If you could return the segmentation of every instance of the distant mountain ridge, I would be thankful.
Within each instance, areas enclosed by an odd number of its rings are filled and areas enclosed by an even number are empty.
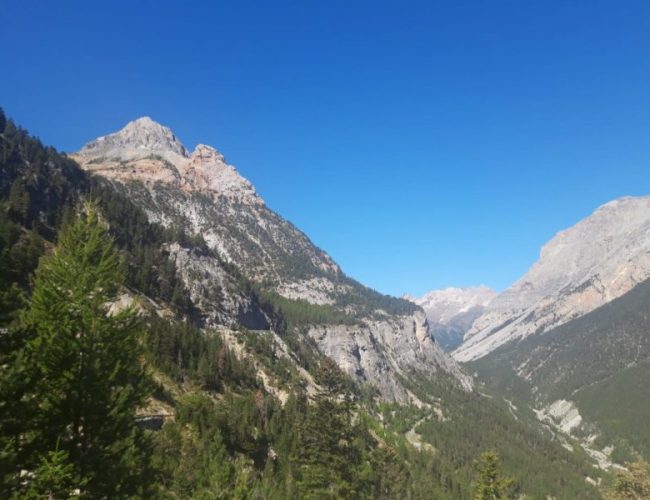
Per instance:
[[[459,288],[451,287],[439,290],[433,290],[418,298],[408,296],[404,296],[424,309],[429,325],[430,332],[446,351],[451,351],[461,343],[465,334],[473,324],[474,320],[482,314],[497,293],[488,287],[482,285],[475,287]]]
[[[540,258],[522,278],[491,301],[486,311],[477,319],[466,333],[462,344],[452,353],[458,361],[476,360],[509,342],[542,333],[583,315],[623,295],[650,276],[650,197],[625,197],[610,202],[598,208],[595,212],[572,227],[559,233],[542,248]]]

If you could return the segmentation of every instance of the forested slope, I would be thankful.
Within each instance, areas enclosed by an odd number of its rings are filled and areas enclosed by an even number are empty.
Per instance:
[[[598,497],[597,491],[585,482],[585,475],[598,475],[583,457],[572,454],[529,421],[520,422],[499,402],[460,388],[452,377],[441,375],[428,380],[405,372],[402,382],[423,403],[420,407],[382,403],[372,389],[351,379],[304,334],[304,325],[339,313],[278,297],[248,281],[237,268],[224,262],[200,238],[174,227],[158,226],[115,185],[82,171],[73,161],[45,146],[0,114],[0,317],[2,322],[0,392],[1,493],[5,497],[35,495],[98,497],[231,498],[468,498],[479,480],[476,459],[489,448],[503,456],[505,473],[515,476],[518,492],[539,495]],[[213,259],[225,279],[221,292],[223,321],[206,329],[206,319],[192,299],[190,273],[181,274],[172,255],[179,255],[180,249]],[[110,467],[81,458],[99,455],[77,453],[74,414],[51,412],[50,408],[86,410],[89,400],[81,394],[93,394],[97,414],[106,416],[96,427],[105,456],[130,465],[127,472],[105,480]],[[106,304],[131,303],[123,349],[97,351],[92,344],[79,343],[81,325],[106,325],[97,334],[103,343],[127,324],[103,312]],[[98,364],[88,373],[129,374],[129,382],[116,377],[112,389],[126,393],[137,386],[139,397],[118,398],[96,378],[91,380],[67,375],[85,355],[95,356]],[[269,322],[267,331],[247,330],[230,311],[233,303],[255,308]],[[153,413],[164,407],[169,413],[159,431],[143,431],[132,416]],[[412,428],[432,447],[410,445],[404,435]],[[75,280],[60,272],[58,265],[78,270]],[[74,320],[78,305],[88,312],[84,319]],[[101,295],[82,293],[87,285],[101,291]],[[50,311],[47,321],[38,320],[38,310]],[[354,316],[335,319],[353,326]],[[118,422],[121,434],[106,433]],[[79,390],[63,390],[71,384]]]

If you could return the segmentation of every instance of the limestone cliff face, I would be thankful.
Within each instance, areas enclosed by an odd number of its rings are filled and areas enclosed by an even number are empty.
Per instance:
[[[423,312],[416,307],[400,299],[384,297],[349,279],[326,253],[315,246],[306,235],[267,207],[252,185],[212,147],[199,144],[191,154],[169,129],[146,117],[127,124],[121,131],[93,140],[72,157],[84,168],[114,181],[144,208],[151,220],[168,227],[182,227],[190,233],[201,235],[218,258],[176,245],[168,249],[189,290],[192,301],[201,310],[205,323],[212,326],[241,324],[251,329],[267,329],[270,322],[251,293],[241,289],[227,266],[234,266],[250,280],[286,298],[334,308],[358,320],[359,327],[336,324],[312,324],[306,333],[313,338],[322,352],[333,357],[346,371],[360,380],[378,387],[383,397],[389,400],[407,401],[410,396],[398,378],[416,372],[425,376],[447,373],[465,388],[471,387],[471,381],[431,338]],[[385,306],[395,309],[391,315],[382,310]]]
[[[449,356],[444,353],[429,334],[427,320],[423,311],[416,311],[410,315],[398,316],[387,316],[381,319],[363,319],[359,325],[314,325],[309,330],[309,336],[314,339],[322,352],[334,359],[345,372],[362,382],[369,382],[376,386],[386,399],[400,401],[413,401],[414,397],[399,381],[400,377],[409,378],[414,372],[426,376],[435,376],[441,373],[449,374],[456,378],[465,389],[471,389],[472,381]]]
[[[540,258],[519,281],[491,301],[486,312],[476,320],[465,336],[463,343],[454,353],[456,360],[465,361],[479,358],[508,342],[544,332],[585,314],[622,295],[650,276],[650,197],[628,197],[612,201],[598,208],[593,214],[572,227],[559,233],[541,249]]]

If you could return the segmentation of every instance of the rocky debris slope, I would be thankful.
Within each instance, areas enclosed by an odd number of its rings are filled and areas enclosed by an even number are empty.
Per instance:
[[[261,288],[289,300],[295,307],[312,314],[312,318],[303,334],[315,340],[320,350],[334,359],[345,371],[359,380],[376,386],[386,400],[407,401],[410,397],[400,378],[415,372],[426,377],[442,373],[452,377],[464,388],[471,388],[471,380],[441,349],[431,338],[423,312],[404,300],[382,296],[345,276],[333,260],[311,242],[307,236],[267,207],[250,182],[242,176],[213,147],[200,145],[190,154],[170,130],[144,117],[128,124],[120,131],[92,141],[72,156],[84,168],[112,180],[146,211],[151,220],[169,228],[180,227],[203,238],[217,257],[186,249],[181,244],[172,246],[169,251],[189,289],[192,301],[201,311],[207,325],[240,324],[252,329],[269,328],[269,320],[249,290],[242,290],[228,267],[232,266]],[[354,323],[335,321],[342,316],[354,318]]]
[[[465,336],[463,344],[454,352],[454,357],[462,362],[480,358],[507,342],[537,333],[542,333],[587,313],[627,292],[650,276],[650,197],[627,197],[612,201],[600,207],[591,215],[572,227],[559,233],[541,249],[540,258],[523,277],[507,290],[493,299],[485,313],[476,320]]]
[[[423,308],[426,314],[430,331],[433,336],[446,351],[450,351],[460,345],[466,332],[470,329],[474,321],[481,316],[492,299],[496,296],[496,292],[485,286],[461,288],[451,287],[426,293],[423,297],[416,298],[409,296],[404,297]]]

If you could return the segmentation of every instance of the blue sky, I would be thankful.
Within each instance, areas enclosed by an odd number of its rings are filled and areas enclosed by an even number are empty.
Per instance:
[[[540,246],[557,232],[592,212],[597,206],[619,196],[650,194],[650,1],[549,1],[491,0],[432,2],[272,1],[188,2],[45,2],[0,0],[0,107],[45,142],[65,151],[75,150],[92,138],[116,130],[137,116],[148,115],[173,129],[190,149],[199,141],[216,146],[257,188],[271,208],[293,222],[339,262],[347,273],[382,292],[420,294],[432,288],[483,283],[502,290],[536,261]]]

